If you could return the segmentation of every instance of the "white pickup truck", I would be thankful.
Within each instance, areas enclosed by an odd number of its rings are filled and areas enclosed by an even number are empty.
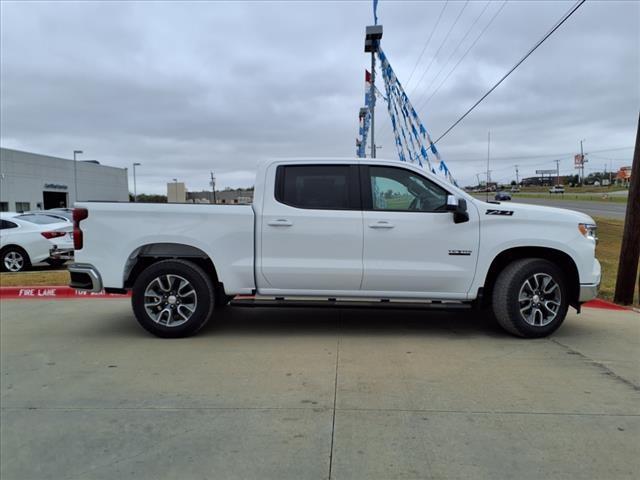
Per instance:
[[[179,337],[194,334],[235,296],[254,296],[233,304],[298,304],[305,301],[389,306],[418,305],[422,308],[477,308],[488,312],[510,333],[524,337],[542,337],[557,330],[571,305],[579,311],[581,303],[596,297],[601,275],[600,265],[595,257],[596,227],[591,217],[574,211],[521,204],[485,203],[413,164],[385,160],[317,159],[313,160],[268,160],[258,166],[253,205],[103,203],[97,202],[77,203],[74,212],[75,253],[77,262],[69,267],[72,287],[92,291],[122,292],[132,290],[132,308],[139,323],[148,331],[161,337]]]

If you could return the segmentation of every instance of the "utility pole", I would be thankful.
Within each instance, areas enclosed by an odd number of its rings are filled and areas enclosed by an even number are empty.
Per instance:
[[[383,33],[383,29],[382,25],[366,26],[365,46],[364,50],[371,53],[371,70],[370,99],[371,131],[371,149],[370,158],[376,158],[375,131],[375,105],[376,101],[375,92],[375,56],[379,49],[379,43]]]
[[[488,203],[489,195],[490,173],[491,172],[489,168],[490,166],[490,129],[488,132],[487,159],[487,183],[486,196],[486,200]]]
[[[515,165],[516,179],[516,185],[519,186],[519,174],[518,165]]]
[[[210,183],[212,189],[212,193],[213,203],[214,205],[216,203],[215,188],[215,183],[216,179],[212,170],[210,173],[211,180]],[[210,199],[210,204],[211,202],[211,197]]]
[[[478,173],[476,174],[478,185],[479,188],[481,184],[480,179],[480,174]]]
[[[554,160],[556,163],[557,178],[556,185],[558,185],[560,184],[559,177],[559,164],[560,160]]]
[[[584,186],[584,165],[586,161],[584,155],[583,147],[583,143],[584,139],[580,141],[580,149],[581,155],[580,153],[581,163],[581,185]]]
[[[633,303],[634,287],[637,278],[640,283],[640,275],[638,278],[638,265],[640,258],[640,116],[639,114],[634,154],[633,158],[624,227],[614,298],[615,302],[627,305]],[[640,296],[640,285],[637,292]]]

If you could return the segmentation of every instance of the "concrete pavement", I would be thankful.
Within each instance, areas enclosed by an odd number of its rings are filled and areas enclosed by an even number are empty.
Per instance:
[[[572,314],[554,337],[532,341],[513,338],[476,320],[473,314],[438,314],[415,311],[229,308],[195,338],[165,341],[148,335],[135,323],[127,300],[4,301],[0,304],[1,362],[1,479],[172,478],[383,479],[400,478],[568,478],[636,478],[640,472],[640,314],[587,309],[579,316]]]

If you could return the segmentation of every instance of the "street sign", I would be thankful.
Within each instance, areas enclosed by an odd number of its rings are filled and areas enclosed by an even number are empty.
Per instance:
[[[539,175],[549,175],[556,174],[556,169],[552,169],[548,170],[536,170],[536,172],[535,173]]]

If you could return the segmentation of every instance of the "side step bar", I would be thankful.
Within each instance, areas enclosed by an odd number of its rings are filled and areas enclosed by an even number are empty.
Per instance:
[[[230,302],[230,306],[241,307],[276,307],[317,308],[371,308],[394,309],[421,310],[467,310],[472,308],[472,303],[433,301],[414,302],[408,301],[389,301],[388,299],[374,300],[352,300],[328,299],[324,300],[314,299],[285,299],[281,297],[271,298],[242,297],[234,299]]]

